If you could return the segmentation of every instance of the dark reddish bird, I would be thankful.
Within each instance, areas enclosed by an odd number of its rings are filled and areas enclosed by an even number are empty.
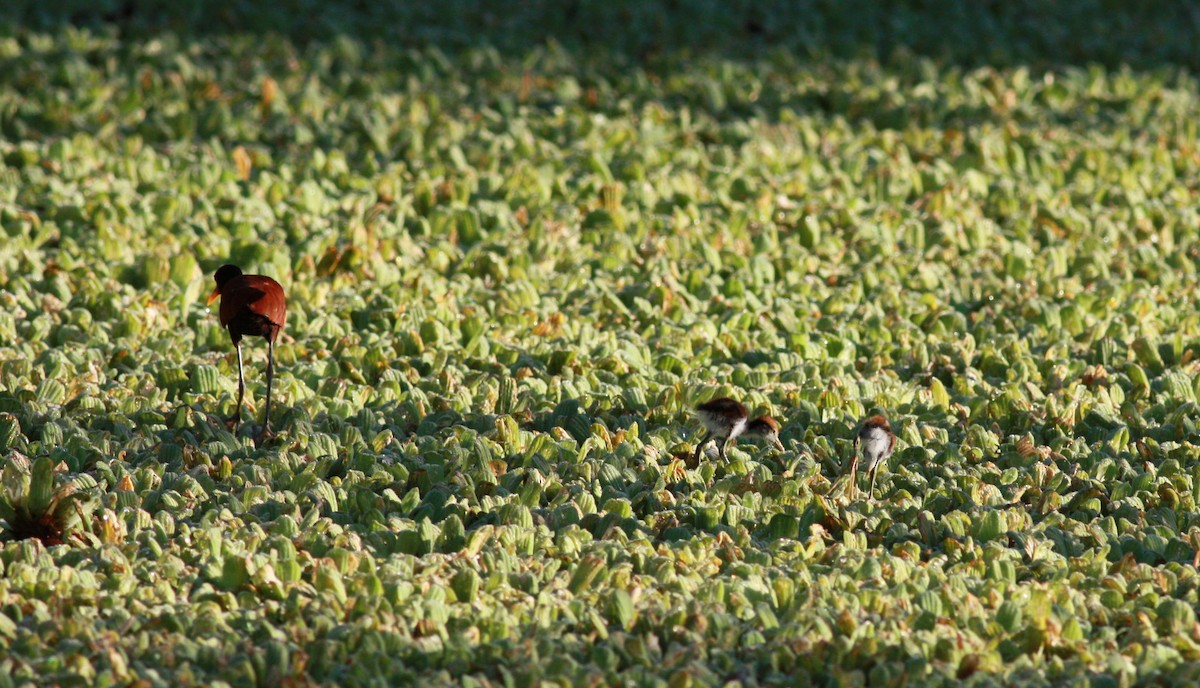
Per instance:
[[[865,462],[865,467],[870,477],[868,497],[872,496],[874,483],[879,466],[893,453],[897,439],[885,417],[881,415],[874,415],[865,420],[854,441],[854,453],[850,470],[851,485],[856,485],[856,475],[858,466],[860,451]]]
[[[717,398],[699,405],[696,409],[699,417],[706,427],[707,433],[697,446],[693,461],[698,462],[704,446],[710,441],[722,440],[718,446],[719,457],[726,460],[726,446],[742,435],[761,437],[774,444],[782,450],[783,446],[778,437],[779,424],[769,416],[763,416],[750,420],[746,407],[736,400],[729,398]]]
[[[268,341],[267,392],[263,426],[259,436],[260,440],[269,434],[269,426],[272,382],[274,375],[274,342],[286,324],[286,298],[281,285],[272,278],[261,275],[247,275],[237,266],[227,264],[220,267],[214,275],[216,285],[208,300],[209,305],[220,296],[221,300],[219,314],[221,325],[226,328],[237,351],[239,382],[237,412],[230,420],[234,427],[239,423],[245,388],[241,347],[242,336],[262,336]]]

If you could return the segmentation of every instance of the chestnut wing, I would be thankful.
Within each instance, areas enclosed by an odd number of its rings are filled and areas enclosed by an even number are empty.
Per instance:
[[[282,287],[272,278],[259,275],[245,275],[233,280],[222,289],[221,297],[220,320],[223,326],[228,326],[231,322],[255,315],[270,322],[279,330],[283,329],[286,323],[286,300]]]

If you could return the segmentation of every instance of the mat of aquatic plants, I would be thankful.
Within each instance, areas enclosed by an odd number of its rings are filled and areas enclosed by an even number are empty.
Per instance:
[[[0,10],[0,685],[903,685],[1123,685],[1197,680],[1200,588],[1200,309],[1200,165],[1197,15],[1183,3],[713,3],[272,3],[14,2]],[[236,433],[223,422],[236,409],[236,355],[205,299],[223,262],[278,278],[289,294],[288,327],[277,348],[275,439],[254,445],[264,399],[265,343],[246,340],[250,403]],[[700,427],[689,410],[720,394],[780,419],[784,451],[749,441],[691,463]],[[888,415],[900,441],[871,496],[833,489],[861,418],[876,411]]]

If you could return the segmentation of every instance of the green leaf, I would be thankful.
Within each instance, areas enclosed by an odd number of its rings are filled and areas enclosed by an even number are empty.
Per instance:
[[[476,571],[472,569],[463,569],[456,573],[451,580],[451,588],[460,602],[472,603],[477,600],[481,583],[481,579]]]
[[[985,512],[975,521],[974,536],[978,541],[985,542],[995,540],[1005,533],[1007,529],[1004,517],[999,511],[994,510]]]
[[[636,611],[631,597],[626,590],[619,589],[612,592],[608,601],[608,619],[621,628],[628,630],[632,627],[636,619]]]
[[[34,460],[31,469],[27,505],[28,513],[36,517],[40,517],[48,512],[55,495],[56,486],[54,461],[48,457],[43,456]]]

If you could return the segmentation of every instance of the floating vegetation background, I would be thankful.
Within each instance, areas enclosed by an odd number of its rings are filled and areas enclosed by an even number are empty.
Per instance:
[[[6,461],[0,498],[0,676],[5,684],[283,684],[639,685],[989,683],[1016,685],[1196,680],[1200,478],[1197,275],[1200,227],[1196,14],[1184,3],[931,3],[567,2],[482,3],[36,2],[9,0],[0,7],[0,443]],[[233,350],[203,301],[214,269],[228,260],[280,279],[289,293],[288,330],[277,349],[278,440],[261,449],[223,426],[236,397]],[[688,409],[720,393],[781,419],[784,452],[743,441],[726,462],[687,462],[699,429]],[[901,439],[870,500],[826,496],[847,457],[859,418],[883,410]],[[253,352],[248,396],[261,405],[263,359]]]

